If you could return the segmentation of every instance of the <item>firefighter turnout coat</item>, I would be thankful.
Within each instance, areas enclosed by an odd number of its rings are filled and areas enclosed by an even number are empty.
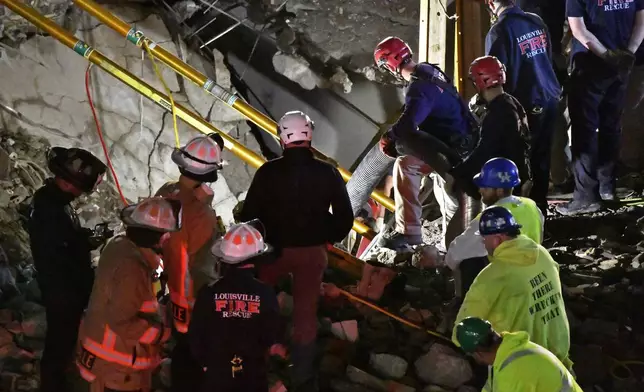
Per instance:
[[[186,188],[175,182],[166,184],[157,191],[156,196],[161,196],[179,200],[182,207],[182,230],[170,234],[170,239],[164,243],[163,252],[164,271],[167,275],[174,326],[179,333],[187,333],[195,298],[200,288],[215,281],[217,277],[215,273],[215,258],[210,254],[210,249],[214,242],[223,232],[219,229],[217,216],[211,205],[214,197],[213,191],[204,183],[194,189]]]
[[[150,387],[152,371],[160,361],[161,344],[169,338],[170,331],[160,310],[153,288],[153,284],[160,259],[152,250],[140,248],[124,236],[117,236],[109,242],[101,255],[95,281],[86,315],[80,326],[77,363],[81,376],[100,391],[104,388],[127,391],[132,390],[139,390],[147,391]]]

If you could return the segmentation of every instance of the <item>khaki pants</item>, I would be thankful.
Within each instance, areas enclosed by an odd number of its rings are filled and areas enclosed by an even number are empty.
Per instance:
[[[422,179],[428,175],[432,177],[434,195],[439,205],[443,219],[443,238],[447,225],[458,207],[457,200],[446,192],[445,188],[446,184],[442,177],[432,171],[431,167],[419,159],[408,154],[397,158],[394,167],[394,189],[396,232],[408,235],[421,235],[422,231],[421,221],[422,211],[422,202],[419,197]]]

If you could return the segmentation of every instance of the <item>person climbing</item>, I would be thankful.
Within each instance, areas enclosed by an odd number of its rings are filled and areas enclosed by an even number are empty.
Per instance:
[[[520,103],[512,96],[504,91],[503,86],[506,80],[505,66],[496,58],[492,56],[485,56],[474,59],[469,69],[469,78],[475,87],[477,92],[486,105],[486,109],[481,121],[481,133],[479,143],[463,162],[459,164],[450,171],[453,177],[472,179],[486,162],[493,158],[498,157],[506,158],[514,162],[518,167],[517,178],[522,179],[527,189],[532,178],[530,164],[530,137],[526,114]],[[466,188],[472,193],[478,193],[478,187],[472,182]],[[517,194],[521,194],[521,187],[515,185]]]
[[[503,332],[497,332],[489,321],[475,317],[469,317],[462,320],[455,328],[455,334],[461,348],[465,353],[473,356],[477,363],[488,366],[488,374],[487,383],[482,390],[492,392],[529,391],[548,392],[583,392],[566,366],[552,353],[540,345],[530,341],[530,336],[526,331]]]
[[[276,248],[278,257],[275,263],[259,266],[259,279],[273,286],[282,278],[292,274],[294,306],[293,313],[293,331],[291,357],[293,365],[292,384],[294,390],[313,391],[317,389],[313,363],[316,353],[317,317],[317,304],[322,275],[327,265],[326,243],[340,242],[352,228],[353,213],[344,182],[338,171],[331,165],[314,158],[311,148],[314,124],[307,115],[299,111],[285,113],[279,121],[278,133],[284,150],[283,156],[265,163],[256,171],[239,217],[243,221],[260,220],[266,227],[266,241]]]
[[[616,176],[615,168],[620,148],[621,120],[630,73],[635,61],[635,55],[644,37],[644,1],[612,2],[601,0],[567,0],[567,15],[570,28],[574,37],[570,57],[572,70],[570,79],[569,106],[571,126],[573,165],[575,188],[572,202],[557,207],[557,211],[564,215],[572,215],[596,212],[601,208],[601,202],[615,199]]]
[[[261,221],[236,224],[212,246],[212,253],[218,258],[221,278],[200,290],[195,303],[192,320],[189,329],[189,339],[193,355],[204,369],[204,379],[200,389],[193,392],[268,392],[267,365],[266,353],[285,355],[286,349],[279,342],[279,307],[276,295],[270,286],[254,278],[254,266],[272,261],[272,248],[264,242],[264,237],[261,232]]]
[[[108,242],[100,257],[95,281],[86,315],[81,323],[76,364],[81,376],[89,385],[88,390],[92,392],[151,391],[152,373],[161,360],[162,343],[170,337],[171,328],[159,307],[153,287],[160,260],[159,256],[163,242],[167,240],[168,233],[180,230],[181,205],[176,201],[153,196],[121,210],[121,219],[125,227],[125,235],[119,235]]]
[[[67,390],[67,368],[72,365],[77,338],[79,324],[91,292],[94,276],[90,252],[99,246],[101,241],[93,243],[93,234],[91,230],[81,227],[77,216],[70,203],[84,193],[91,194],[102,180],[107,168],[99,159],[88,151],[77,148],[52,147],[47,154],[47,164],[54,177],[46,180],[44,185],[36,191],[29,207],[27,226],[30,238],[30,245],[37,273],[36,278],[42,294],[42,301],[46,311],[47,328],[44,351],[41,363],[41,391],[46,392],[58,392]]]
[[[379,144],[381,151],[388,156],[397,157],[394,168],[394,191],[396,224],[395,231],[388,237],[384,237],[381,245],[395,250],[422,243],[421,228],[422,205],[419,196],[421,179],[432,173],[434,192],[443,214],[443,232],[458,208],[456,198],[444,190],[451,188],[453,180],[447,171],[473,149],[477,142],[476,120],[472,116],[466,103],[461,99],[452,83],[438,66],[427,63],[418,64],[412,60],[412,49],[398,37],[388,37],[377,45],[374,52],[374,59],[377,66],[400,80],[404,80],[408,84],[405,96],[405,109],[396,122],[381,138]]]
[[[222,167],[221,149],[217,136],[198,136],[192,139],[184,146],[172,152],[172,160],[179,168],[181,174],[178,181],[166,184],[157,191],[156,195],[181,201],[183,226],[180,231],[171,234],[163,249],[164,272],[167,276],[174,326],[173,336],[177,339],[171,355],[172,391],[198,390],[203,372],[191,353],[187,335],[194,299],[200,288],[216,280],[214,265],[215,261],[210,252],[211,245],[223,233],[219,228],[217,216],[212,207],[214,195],[212,190],[206,183],[215,182]]]
[[[480,173],[473,177],[473,181],[478,187],[483,203],[487,206],[497,205],[508,209],[523,229],[523,234],[540,245],[543,239],[544,217],[534,201],[528,198],[513,195],[513,190],[520,186],[521,182],[518,168],[513,161],[503,158],[493,158],[486,162],[481,169]],[[445,256],[445,263],[455,274],[456,297],[462,298],[468,290],[475,278],[488,263],[488,254],[478,231],[480,215],[471,221],[467,229],[452,241]]]
[[[562,91],[552,64],[552,55],[550,34],[546,25],[538,15],[525,12],[515,4],[515,0],[486,0],[486,4],[497,19],[488,32],[485,45],[486,54],[497,57],[506,67],[507,78],[505,86],[505,90],[519,101],[526,111],[531,135],[531,168],[533,176],[533,185],[529,195],[541,209],[543,213],[547,213],[547,196],[549,187],[551,152],[553,133],[558,114],[558,106]]]
[[[468,317],[477,317],[489,320],[495,329],[502,331],[526,331],[536,343],[550,350],[570,370],[572,365],[568,355],[570,344],[570,331],[564,303],[559,275],[559,265],[552,259],[547,250],[528,237],[520,233],[521,226],[507,208],[500,206],[491,206],[484,210],[479,220],[479,230],[488,253],[490,264],[482,270],[474,280],[466,295],[456,318],[456,324]],[[454,328],[453,337],[454,343],[459,344]]]

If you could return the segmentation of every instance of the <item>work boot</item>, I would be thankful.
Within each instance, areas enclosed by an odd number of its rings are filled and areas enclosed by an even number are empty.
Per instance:
[[[382,247],[396,251],[411,250],[411,246],[419,245],[423,244],[422,237],[421,235],[409,235],[400,233],[394,230],[393,232],[383,235],[378,243]]]
[[[561,214],[565,216],[572,216],[597,212],[602,208],[599,202],[582,202],[574,200],[568,203],[562,204],[556,207],[556,211]]]

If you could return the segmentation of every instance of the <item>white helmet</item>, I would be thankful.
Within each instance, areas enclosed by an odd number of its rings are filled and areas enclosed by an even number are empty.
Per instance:
[[[197,136],[189,141],[184,147],[174,150],[172,156],[172,160],[178,165],[187,171],[194,174],[200,175],[209,173],[213,171],[221,169],[222,165],[222,154],[219,145],[213,140],[206,136]]]
[[[138,203],[124,208],[121,212],[121,218],[126,226],[142,228],[159,232],[172,232],[180,230],[182,217],[181,206],[178,201],[167,199],[160,197],[153,197],[144,199]]]
[[[246,260],[273,250],[269,245],[265,244],[264,239],[260,231],[248,223],[242,223],[232,226],[224,236],[215,242],[211,249],[212,254],[220,258],[224,262],[228,264],[238,264]]]
[[[311,141],[313,136],[314,124],[308,115],[300,111],[291,111],[284,114],[282,118],[279,120],[278,131],[279,136],[284,145],[299,141]]]

